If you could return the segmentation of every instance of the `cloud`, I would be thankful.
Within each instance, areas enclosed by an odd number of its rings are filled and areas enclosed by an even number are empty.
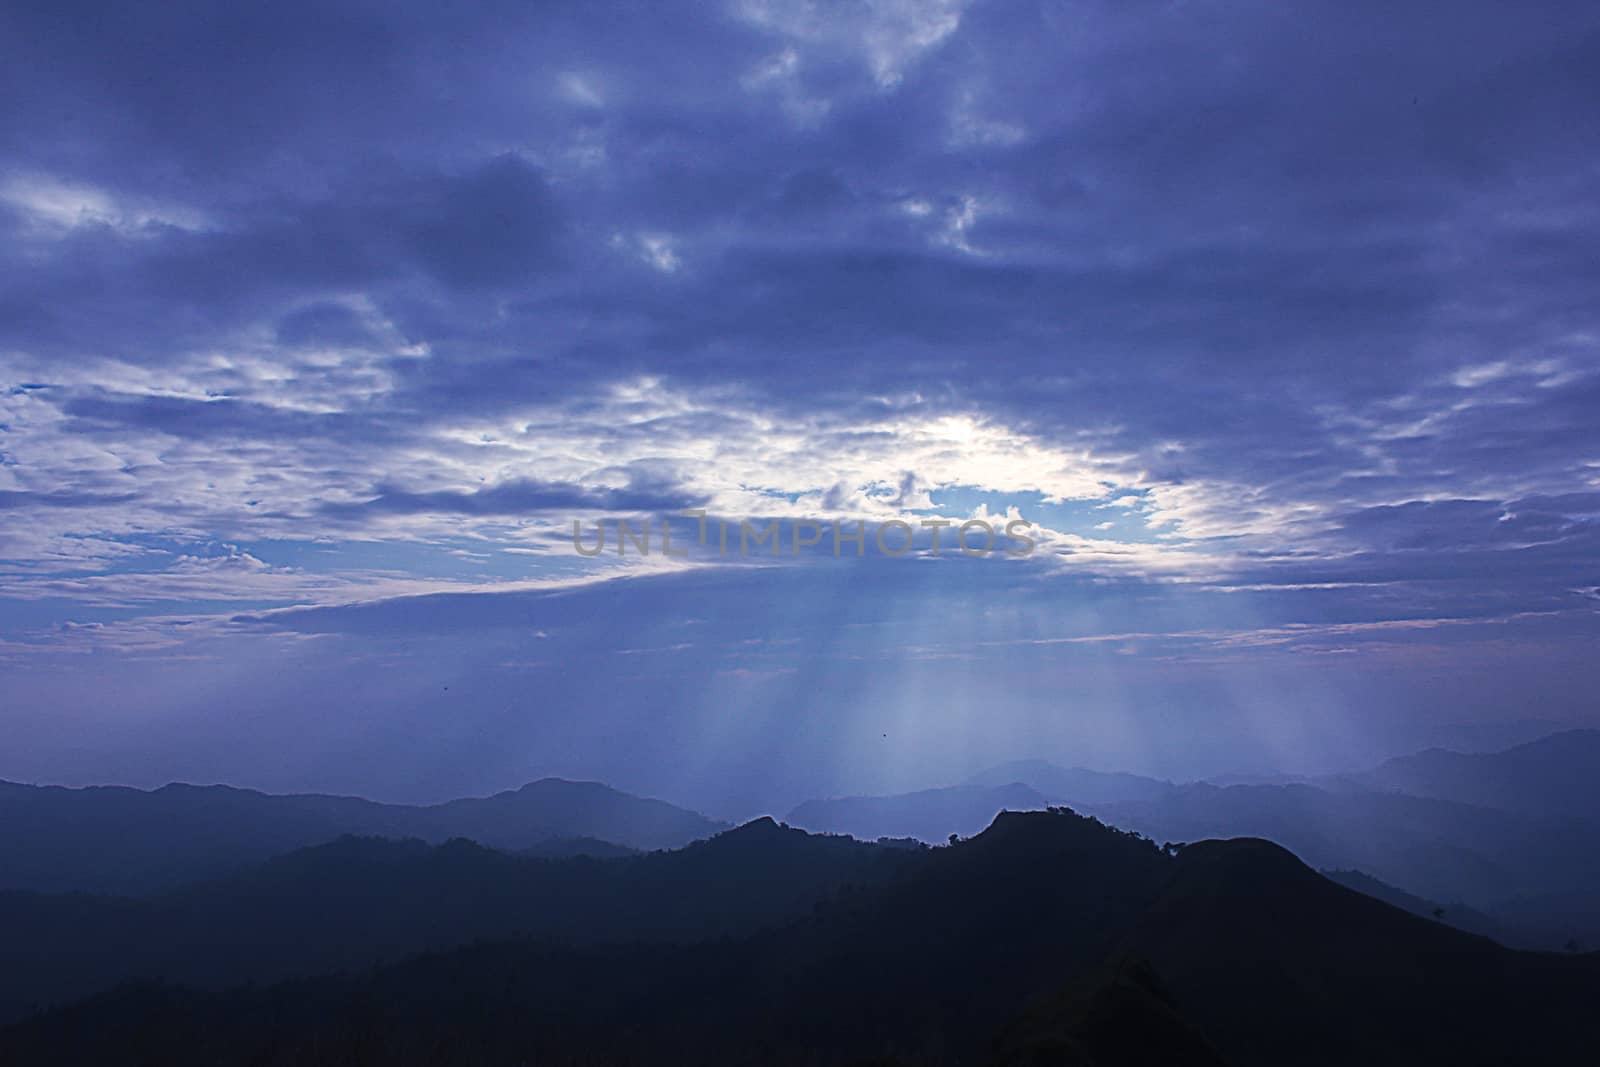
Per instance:
[[[866,63],[880,88],[891,89],[900,83],[907,67],[926,51],[938,45],[958,29],[967,0],[866,0],[858,3],[847,0],[743,0],[737,7],[740,17],[808,44],[857,52]]]
[[[596,471],[657,458],[723,463],[729,485],[691,474],[687,491],[726,509],[761,511],[763,494],[877,504],[878,486],[904,477],[1069,499],[1138,487],[1147,523],[1180,540],[1229,537],[1328,550],[1354,533],[1343,512],[1444,498],[1503,500],[1587,485],[1592,352],[1576,233],[1594,221],[1583,173],[1549,128],[1525,122],[1519,147],[1549,161],[1535,191],[1473,163],[1463,128],[1483,92],[1460,77],[1492,51],[1496,106],[1523,117],[1577,101],[1586,18],[1575,8],[1514,31],[1482,11],[1458,27],[1459,47],[1419,67],[1377,55],[1353,25],[1306,42],[1278,15],[1242,11],[1203,25],[1182,10],[890,4],[749,4],[691,27],[720,49],[628,67],[648,43],[687,38],[688,26],[650,21],[544,66],[534,60],[587,34],[583,15],[537,15],[539,34],[498,14],[441,25],[408,10],[378,35],[358,11],[323,39],[233,16],[206,31],[274,48],[234,57],[241,71],[289,56],[308,81],[251,100],[248,77],[204,62],[174,64],[147,38],[130,51],[113,20],[81,44],[107,60],[97,71],[47,60],[65,39],[32,15],[18,15],[36,100],[94,76],[132,87],[84,117],[104,138],[69,166],[21,111],[6,129],[20,147],[12,205],[75,220],[46,238],[18,228],[4,361],[9,377],[59,383],[10,426],[4,454],[27,457],[35,492],[135,493],[200,528],[285,535],[318,515],[351,527],[364,501],[386,537],[425,531],[391,520],[441,511],[468,518],[518,486],[571,485],[570,503],[619,491]],[[199,95],[235,103],[268,145],[294,145],[297,163],[238,172],[226,160],[247,145],[205,115],[172,103]],[[678,406],[622,430],[600,428],[632,382],[660,382]],[[751,419],[802,426],[809,455],[760,456]],[[128,163],[192,156],[202,146],[213,160],[182,188]],[[1377,66],[1330,97],[1313,60]],[[826,101],[801,138],[769,119],[800,99]],[[979,427],[976,447],[930,448],[949,418]],[[1434,31],[1420,15],[1388,25],[1400,55]],[[604,162],[574,170],[565,161],[574,143],[609,146]],[[1205,59],[1211,40],[1239,41],[1225,77]],[[1418,115],[1386,105],[1389,87],[1409,78]],[[466,73],[449,58],[470,44],[482,60]],[[1432,156],[1415,147],[1424,118],[1437,133]],[[872,457],[871,435],[904,454],[895,462]],[[1537,61],[1554,56],[1565,80],[1539,78]],[[1069,62],[1026,45],[1058,39]],[[562,71],[534,91],[526,69]],[[1292,183],[1262,162],[1292,160]],[[55,533],[116,533],[104,522]],[[161,93],[132,77],[155,69]]]
[[[1492,3],[1433,10],[1116,3],[759,2],[680,10],[645,5],[620,21],[599,6],[280,5],[271,11],[107,8],[93,17],[22,3],[0,14],[0,453],[0,622],[18,672],[53,643],[254,663],[253,637],[305,637],[269,612],[362,604],[307,642],[383,640],[381,621],[472,658],[411,616],[414,596],[539,590],[540,628],[559,640],[564,585],[624,575],[657,625],[867,591],[887,605],[997,603],[1018,631],[1040,610],[1071,634],[1136,634],[1127,663],[1197,662],[1200,632],[1273,635],[1202,652],[1271,670],[1281,634],[1315,660],[1397,664],[1420,654],[1417,632],[1294,628],[1491,617],[1531,661],[1567,654],[1562,633],[1583,634],[1600,556],[1600,373],[1597,20],[1592,4],[1545,4],[1537,20]],[[1020,516],[1038,524],[1039,552],[1016,567],[912,558],[778,568],[694,560],[695,586],[653,558],[578,560],[562,543],[572,521],[688,508],[731,519]],[[905,631],[900,642],[1008,678],[1042,702],[1080,685],[1044,662],[979,659]],[[1093,668],[1169,708],[1183,691],[1228,707],[1263,687],[1190,675],[1158,695],[1130,666]],[[688,655],[669,674],[805,671],[821,627],[791,634],[800,650],[733,666]],[[473,634],[521,625],[518,612],[485,598],[425,602]],[[860,651],[907,692],[840,692],[900,706],[926,698],[885,641]],[[1435,635],[1438,663],[1468,671],[1465,646]],[[1532,666],[1503,681],[1568,699]],[[508,635],[494,662],[529,662]]]
[[[681,511],[703,504],[705,500],[673,491],[670,485],[652,486],[646,482],[619,489],[598,489],[576,484],[519,480],[469,492],[442,491],[413,493],[386,486],[377,486],[377,495],[368,501],[350,504],[325,504],[322,509],[329,514],[349,517],[371,512],[402,515],[426,513],[450,513],[473,516],[517,516],[558,510],[567,513],[597,511],[646,512]]]

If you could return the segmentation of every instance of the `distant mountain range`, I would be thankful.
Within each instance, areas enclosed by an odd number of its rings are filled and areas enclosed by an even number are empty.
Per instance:
[[[1552,948],[1572,940],[1600,942],[1600,832],[1600,730],[1563,733],[1496,754],[1466,755],[1433,750],[1389,762],[1368,773],[1265,784],[1187,784],[1024,761],[991,768],[959,786],[896,795],[807,801],[789,814],[788,821],[805,828],[869,838],[906,835],[934,843],[953,833],[966,835],[1002,810],[1030,810],[1061,804],[1165,843],[1251,835],[1275,841],[1317,868],[1359,871],[1421,898],[1442,901],[1452,918],[1483,911],[1513,939]]]
[[[1071,804],[1085,808],[1103,804],[1154,801],[1169,795],[1176,788],[1172,782],[1128,773],[1095,771],[1076,767],[1061,767],[1042,760],[1024,760],[1000,764],[969,778],[963,785],[983,787],[997,787],[1015,783],[1024,783],[1046,796],[1059,799],[1070,798]]]
[[[0,962],[0,1023],[32,1017],[0,1031],[0,1063],[157,1061],[177,1064],[508,1063],[573,1060],[845,1062],[872,1052],[883,1062],[1270,1064],[1573,1061],[1588,1040],[1581,1010],[1600,993],[1600,909],[1600,837],[1584,769],[1600,772],[1600,735],[1578,732],[1485,757],[1426,751],[1361,774],[1279,784],[1182,784],[1027,761],[1003,765],[943,790],[809,801],[788,815],[795,828],[763,818],[733,830],[687,810],[593,784],[549,779],[497,796],[419,808],[328,796],[276,796],[225,787],[62,789],[0,784]],[[1465,932],[1568,952],[1519,954]]]
[[[1355,780],[1369,787],[1449,800],[1461,803],[1548,816],[1600,816],[1600,730],[1575,730],[1557,734],[1493,754],[1463,754],[1436,748],[1389,761]]]
[[[931,843],[945,840],[952,832],[962,837],[982,830],[1002,811],[1038,810],[1053,805],[1065,805],[1086,812],[1111,804],[1158,801],[1171,795],[1178,787],[1166,781],[1130,774],[1061,767],[1040,759],[1005,763],[981,772],[959,785],[884,796],[861,796],[808,800],[795,808],[786,816],[787,823],[816,832],[844,833],[863,839],[909,837]]]
[[[675,848],[725,829],[727,825],[664,802],[632,796],[598,783],[546,778],[514,791],[429,806],[383,804],[359,798],[305,794],[275,795],[234,787],[173,784],[151,791],[119,787],[62,788],[0,783],[0,889],[144,893],[227,875],[286,852],[353,834],[440,842],[463,837],[493,848],[561,850],[560,839],[586,838],[638,850]]]
[[[0,1063],[252,1065],[634,1063],[1109,1065],[1536,1064],[1584,1063],[1594,1051],[1592,1005],[1600,1000],[1600,955],[1516,952],[1331,883],[1275,844],[1251,839],[1197,843],[1174,851],[1069,812],[1004,813],[985,831],[950,847],[908,850],[810,836],[762,821],[670,857],[498,861],[492,896],[510,901],[547,878],[582,888],[529,901],[525,914],[579,915],[577,938],[538,933],[435,952],[369,970],[209,994],[169,983],[130,985],[0,1030]],[[422,869],[480,863],[478,854],[413,848],[396,855],[360,843],[335,849],[364,878],[357,896],[383,908],[378,879],[423,903],[437,880]],[[767,914],[684,937],[638,941],[628,925],[657,912],[713,916],[731,899],[766,902]],[[282,910],[284,931],[298,913],[308,923],[301,938],[283,937],[285,954],[314,953],[347,911],[320,917],[315,895]],[[339,886],[322,854],[289,863],[289,884]],[[230,894],[240,914],[291,897],[241,888]],[[548,864],[560,874],[507,874],[519,864]],[[192,932],[179,952],[215,951]],[[797,885],[797,871],[833,871]],[[772,907],[789,886],[790,906]]]

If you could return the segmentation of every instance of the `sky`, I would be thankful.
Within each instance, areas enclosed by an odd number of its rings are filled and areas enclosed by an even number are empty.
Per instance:
[[[135,5],[8,2],[0,16],[0,778],[54,783],[203,781],[425,801],[508,788],[545,775],[589,778],[736,818],[819,796],[933,787],[1016,757],[1169,776],[1346,770],[1431,744],[1489,749],[1600,718],[1600,9],[1588,3],[749,0],[697,3]],[[780,553],[737,551],[739,523],[778,524]],[[951,550],[955,526],[973,520],[999,533],[989,554]],[[651,554],[616,553],[616,522],[652,525]],[[910,527],[909,551],[880,551],[872,533],[891,521]],[[810,521],[821,540],[795,550],[793,530]],[[831,529],[867,533],[834,556]]]

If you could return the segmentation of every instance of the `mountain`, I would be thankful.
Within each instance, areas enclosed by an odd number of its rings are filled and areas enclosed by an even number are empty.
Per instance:
[[[353,797],[270,794],[224,786],[169,785],[150,791],[119,787],[62,788],[0,783],[0,888],[60,892],[145,893],[224,875],[291,850],[351,835],[416,838],[436,843],[462,836],[496,848],[523,849],[560,837],[588,837],[635,849],[674,848],[715,833],[726,825],[658,800],[638,798],[592,782],[573,782],[551,778],[486,798],[463,799],[432,806],[389,805]]]
[[[1369,787],[1527,813],[1560,817],[1600,818],[1600,730],[1571,730],[1496,753],[1470,754],[1434,749],[1391,760],[1358,779]]]
[[[789,824],[815,832],[848,834],[859,839],[910,837],[926,842],[944,842],[952,833],[965,836],[981,831],[1003,810],[1038,810],[1052,805],[1052,799],[1018,781],[992,786],[965,785],[884,796],[865,796],[809,800],[796,807],[785,819]]]
[[[1097,816],[1159,840],[1180,842],[1219,837],[1250,836],[1276,841],[1319,869],[1359,869],[1408,892],[1436,900],[1458,900],[1485,912],[1506,898],[1531,893],[1600,892],[1600,824],[1580,819],[1555,819],[1403,794],[1354,790],[1335,792],[1309,785],[1220,787],[1198,783],[1182,786],[1155,802],[1103,805],[1093,810]]]
[[[1134,775],[1061,767],[1039,759],[1004,763],[985,770],[960,785],[898,794],[808,800],[793,809],[785,819],[792,825],[818,832],[844,833],[866,840],[903,836],[930,843],[944,842],[951,833],[966,836],[982,830],[1001,811],[1035,810],[1063,804],[1083,811],[1114,803],[1154,801],[1168,795],[1175,787],[1169,782]]]
[[[421,831],[410,835],[436,841],[461,836],[495,848],[515,849],[555,837],[586,837],[641,850],[676,848],[726,829],[728,825],[659,800],[636,797],[599,783],[548,778],[491,797],[460,799],[434,806],[413,809]]]
[[[589,837],[554,837],[517,851],[523,856],[550,859],[564,859],[578,857],[587,857],[595,859],[610,859],[624,857],[638,854],[639,850]]]
[[[1525,943],[1518,935],[1491,917],[1459,903],[1444,905],[1408,893],[1358,870],[1321,870],[1320,874],[1331,881],[1417,916],[1443,922],[1457,929],[1487,937],[1504,944],[1527,948],[1556,947],[1550,945]]]
[[[1174,876],[1117,947],[1148,960],[1188,1019],[1200,1022],[1205,1035],[1233,1064],[1561,1063],[1594,1043],[1586,1000],[1600,994],[1600,958],[1517,952],[1433,921],[1418,918],[1326,880],[1279,846],[1250,838],[1197,843],[1179,851]]]
[[[502,853],[459,839],[437,847],[421,842],[349,837],[294,852],[223,880],[140,898],[0,891],[0,1021],[18,1018],[34,1007],[92,993],[127,980],[156,975],[204,988],[361,968],[419,952],[519,933],[579,944],[640,941],[692,941],[746,933],[804,915],[842,886],[882,883],[915,853],[782,828],[767,818],[673,852],[559,860]]]
[[[900,865],[883,880],[834,892],[801,916],[749,934],[685,944],[557,944],[541,937],[503,940],[419,956],[371,971],[206,994],[162,983],[127,986],[0,1031],[0,1062],[22,1066],[44,1063],[301,1064],[730,1063],[811,1064],[882,1063],[1271,1065],[1584,1062],[1594,1047],[1589,1008],[1600,995],[1600,957],[1516,952],[1332,884],[1275,844],[1250,839],[1193,844],[1169,854],[1147,841],[1063,810],[1002,814],[987,830],[954,846],[895,853]],[[764,822],[734,842],[762,869],[817,841]],[[643,891],[630,906],[647,911],[654,897]]]
[[[1081,810],[1103,804],[1157,800],[1175,787],[1171,782],[1127,773],[1095,771],[1077,767],[1062,767],[1044,760],[1022,760],[1000,764],[971,777],[964,784],[970,786],[997,787],[1019,782],[1056,802]]]
[[[974,1053],[1025,998],[1092,964],[1161,886],[1169,862],[1152,844],[1064,814],[1031,824],[1004,820],[960,847],[907,851],[803,835],[763,821],[736,832],[741,879],[781,887],[814,847],[865,847],[899,865],[889,879],[834,893],[804,916],[745,937],[673,945],[633,943],[584,946],[535,938],[481,944],[384,966],[371,974],[204,995],[168,985],[127,988],[0,1032],[0,1063],[118,1061],[130,1050],[151,1061],[169,1063],[609,1062],[625,1058],[655,1063],[832,1062],[861,1049],[923,1058],[941,1046]],[[660,895],[643,886],[612,910],[631,915],[651,913]],[[703,892],[720,879],[699,879]]]
[[[1069,806],[1162,842],[1250,836],[1275,841],[1322,870],[1359,870],[1418,898],[1448,902],[1459,915],[1470,909],[1491,917],[1515,898],[1537,898],[1551,905],[1537,930],[1523,922],[1502,932],[1523,944],[1559,946],[1574,938],[1587,944],[1600,939],[1588,898],[1600,897],[1600,822],[1471,805],[1456,801],[1365,787],[1349,776],[1310,783],[1217,786],[1209,783],[1172,784],[1152,779],[1064,769],[1040,761],[1005,765],[979,776],[981,781],[1015,772],[1031,776],[1034,781],[997,786],[966,785],[897,795],[808,801],[792,811],[787,821],[804,828],[871,838],[902,834],[937,843],[953,832],[965,834],[1000,810],[1033,810],[1062,803],[1037,787],[1047,785],[1098,798]]]
[[[1365,871],[1383,885],[1420,901],[1440,901],[1466,927],[1522,945],[1557,949],[1571,943],[1600,945],[1600,733],[1570,731],[1499,753],[1470,755],[1430,751],[1390,761],[1373,772],[1300,780],[1176,784],[1134,775],[1108,774],[1032,760],[1003,764],[976,775],[962,786],[897,795],[806,802],[788,816],[794,825],[865,837],[904,833],[933,843],[969,829],[998,809],[1024,810],[1062,803],[1163,842],[1251,836],[1278,842],[1320,869]]]

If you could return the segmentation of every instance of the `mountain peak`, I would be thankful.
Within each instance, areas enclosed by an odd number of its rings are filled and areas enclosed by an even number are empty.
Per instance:
[[[573,789],[596,790],[614,792],[613,788],[597,781],[568,779],[555,776],[547,776],[529,782],[511,792],[520,793],[541,790]]]
[[[991,852],[997,850],[1007,853],[1059,852],[1064,850],[1099,853],[1124,849],[1131,845],[1139,852],[1156,852],[1156,845],[1134,834],[1119,830],[1065,807],[1053,807],[1043,810],[1017,811],[1005,810],[997,814],[987,829],[969,839],[963,844]]]
[[[722,831],[714,836],[711,840],[727,844],[775,841],[782,838],[811,836],[804,831],[781,824],[769,815],[763,815],[734,827]]]

